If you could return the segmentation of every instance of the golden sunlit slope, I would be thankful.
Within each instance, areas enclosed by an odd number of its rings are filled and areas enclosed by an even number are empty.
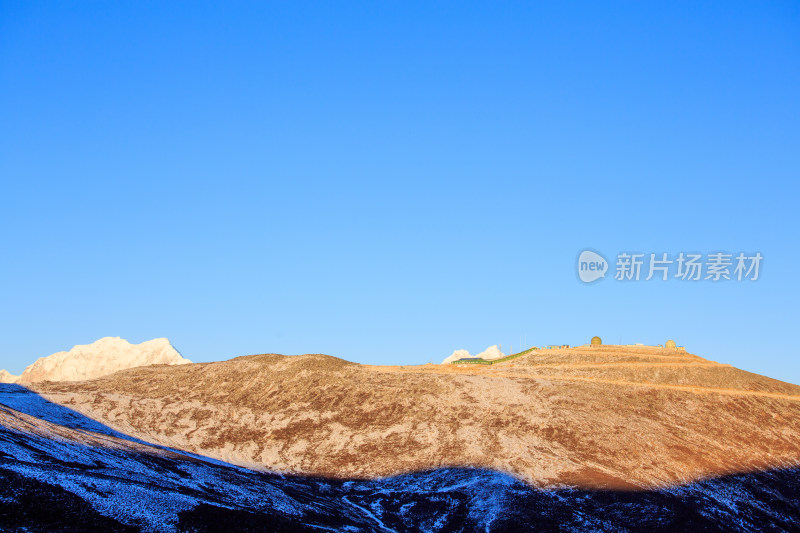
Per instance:
[[[337,477],[374,477],[441,466],[480,466],[511,472],[539,486],[574,485],[585,487],[650,487],[698,479],[713,475],[794,464],[800,460],[800,388],[679,351],[640,346],[599,346],[539,351],[496,365],[365,366],[322,355],[253,355],[216,363],[148,367],[128,370],[87,382],[34,384],[34,389],[49,398],[140,438],[248,466]]]

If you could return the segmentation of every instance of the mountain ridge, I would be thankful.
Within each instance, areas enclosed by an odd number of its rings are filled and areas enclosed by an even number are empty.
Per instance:
[[[538,487],[561,487],[646,489],[722,475],[795,465],[800,458],[800,387],[685,353],[658,347],[603,346],[545,350],[489,366],[461,365],[376,366],[358,364],[324,355],[283,356],[275,354],[247,356],[214,363],[132,369],[87,382],[32,384],[40,394],[138,438],[252,468],[338,478],[375,478],[440,467],[479,467],[508,472]]]

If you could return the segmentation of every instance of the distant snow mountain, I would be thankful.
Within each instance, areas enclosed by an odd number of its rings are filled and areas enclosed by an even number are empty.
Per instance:
[[[468,358],[472,358],[473,357],[467,350],[461,349],[456,350],[449,356],[442,361],[442,364],[447,364],[457,360]]]
[[[120,337],[106,337],[87,345],[76,345],[71,350],[59,352],[39,359],[27,367],[20,377],[15,377],[4,370],[0,371],[0,382],[12,382],[27,383],[45,381],[78,381],[96,378],[126,369],[157,364],[174,365],[192,363],[187,359],[182,357],[166,338],[160,338],[137,344],[132,344]]]
[[[19,376],[16,376],[11,374],[5,370],[0,370],[0,383],[12,383],[16,382],[19,378]]]
[[[494,345],[489,347],[485,350],[474,357],[481,358],[487,360],[492,360],[501,358],[506,356],[500,349],[498,345]]]
[[[500,349],[498,345],[492,345],[482,352],[473,356],[467,350],[459,349],[461,350],[456,350],[441,363],[444,364],[448,364],[454,361],[461,359],[476,358],[474,359],[495,360],[506,356]]]

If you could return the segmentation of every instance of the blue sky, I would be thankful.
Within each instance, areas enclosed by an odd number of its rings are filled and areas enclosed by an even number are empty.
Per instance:
[[[413,2],[118,2],[40,3],[0,1],[0,231],[4,253],[0,268],[0,367],[17,373],[36,358],[108,335],[136,342],[164,336],[193,361],[218,360],[251,353],[327,353],[362,363],[407,364],[441,360],[457,347],[477,351],[491,344],[581,344],[597,333],[608,342],[659,344],[672,337],[698,355],[800,384],[798,252],[800,152],[800,7],[796,2],[535,3]],[[586,247],[612,258],[619,252],[762,252],[764,262],[757,282],[579,282],[575,258]]]

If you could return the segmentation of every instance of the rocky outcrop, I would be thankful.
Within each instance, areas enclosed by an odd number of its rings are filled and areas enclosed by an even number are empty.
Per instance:
[[[127,369],[158,364],[165,365],[177,365],[191,363],[191,361],[182,357],[166,338],[155,339],[138,344],[132,344],[118,337],[106,337],[88,345],[76,345],[71,350],[59,352],[39,359],[27,367],[17,381],[21,383],[28,383],[46,381],[78,381],[96,378]]]

